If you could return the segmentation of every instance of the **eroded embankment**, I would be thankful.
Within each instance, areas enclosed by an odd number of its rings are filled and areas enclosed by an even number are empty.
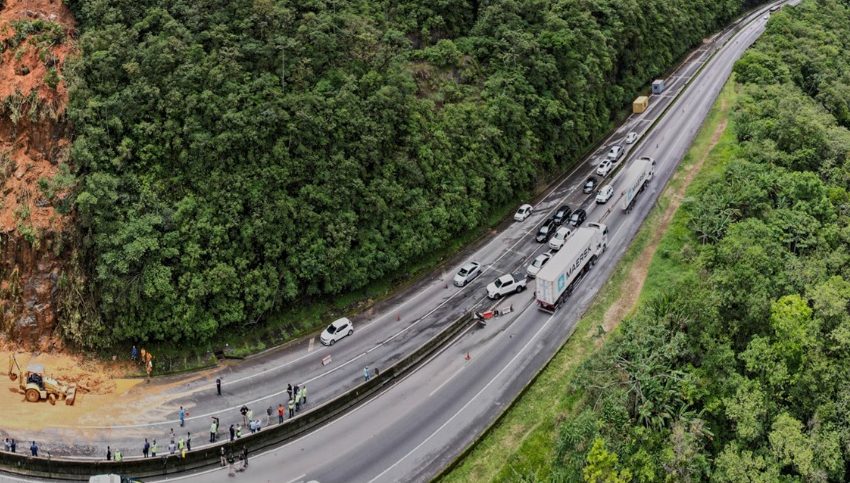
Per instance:
[[[1,0],[0,9],[0,193],[0,315],[0,345],[45,350],[54,348],[60,344],[56,331],[59,287],[71,249],[69,229],[73,222],[68,197],[75,181],[69,165],[70,131],[65,115],[68,97],[63,71],[67,59],[74,52],[75,24],[70,11],[61,0]]]

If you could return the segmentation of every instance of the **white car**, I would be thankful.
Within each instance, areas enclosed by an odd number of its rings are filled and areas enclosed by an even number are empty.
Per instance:
[[[352,322],[347,318],[343,317],[330,324],[322,333],[320,337],[321,344],[332,346],[337,341],[345,337],[352,335],[354,330]]]
[[[548,245],[550,248],[556,251],[560,250],[563,246],[566,240],[572,232],[569,228],[565,227],[560,227],[552,238],[549,240]]]
[[[596,199],[596,203],[603,204],[610,200],[612,196],[614,191],[612,185],[607,185],[602,187],[597,194]]]
[[[507,274],[500,277],[493,282],[487,285],[488,296],[490,299],[497,300],[504,296],[523,291],[527,285],[527,278],[518,274]]]
[[[606,157],[613,162],[617,162],[623,154],[623,148],[619,145],[613,145],[610,149]]]
[[[626,144],[631,144],[635,142],[637,140],[638,136],[639,135],[635,132],[633,131],[628,133],[625,139]]]
[[[472,261],[473,262],[468,262],[461,267],[453,279],[454,286],[463,287],[476,278],[481,274],[480,263]]]
[[[527,268],[527,275],[530,277],[536,277],[537,274],[550,259],[552,255],[548,252],[537,256],[531,264]]]
[[[525,220],[531,215],[533,211],[533,207],[528,204],[522,204],[514,215],[514,220],[520,222]]]
[[[597,175],[601,176],[605,176],[610,172],[613,167],[613,164],[611,160],[606,159],[599,164],[596,171]]]

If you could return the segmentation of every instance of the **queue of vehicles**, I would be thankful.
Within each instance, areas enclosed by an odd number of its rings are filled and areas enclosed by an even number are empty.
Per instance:
[[[559,206],[552,215],[541,222],[534,235],[536,241],[541,244],[546,243],[549,250],[536,256],[526,268],[525,273],[510,273],[501,275],[486,286],[487,297],[494,300],[525,290],[529,278],[537,278],[535,297],[540,310],[552,312],[560,306],[576,285],[595,264],[608,245],[608,230],[606,225],[599,223],[591,223],[583,227],[588,214],[584,208],[573,210],[566,204]],[[638,194],[643,191],[653,176],[656,162],[650,157],[643,156],[634,161],[617,179],[617,189],[612,182],[599,188],[594,199],[597,204],[604,204],[611,200],[617,191],[622,199],[622,208],[627,211],[631,209]],[[603,178],[609,175],[626,152],[620,144],[611,145],[596,169],[596,175]],[[460,268],[453,280],[454,286],[463,287],[482,274],[482,266],[479,262],[469,261]],[[522,204],[515,213],[514,220],[522,223],[534,213],[534,207],[529,204]],[[598,185],[597,177],[588,177],[582,187],[584,193],[593,193]],[[625,144],[633,144],[640,136],[635,132],[629,132],[625,139]]]

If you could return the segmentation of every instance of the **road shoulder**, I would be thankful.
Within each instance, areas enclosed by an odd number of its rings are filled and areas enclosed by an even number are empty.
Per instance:
[[[594,353],[602,348],[623,319],[633,312],[640,300],[659,288],[658,274],[668,275],[669,267],[663,266],[669,249],[682,243],[679,239],[686,223],[678,209],[694,185],[702,183],[726,163],[728,139],[735,138],[728,124],[729,114],[736,94],[734,79],[729,79],[691,148],[623,258],[578,325],[574,335],[566,343],[516,402],[440,481],[480,481],[509,480],[521,475],[547,479],[555,445],[556,429],[560,421],[571,416],[571,409],[582,395],[565,393],[578,367]]]

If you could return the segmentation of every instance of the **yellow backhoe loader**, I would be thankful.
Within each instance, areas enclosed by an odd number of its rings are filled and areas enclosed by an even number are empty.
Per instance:
[[[19,380],[19,392],[25,395],[27,401],[32,402],[36,402],[46,399],[54,406],[58,399],[64,399],[67,406],[74,404],[77,389],[75,385],[66,385],[44,375],[44,369],[42,365],[38,364],[29,364],[27,368],[26,372],[22,371],[13,353],[9,358],[9,376],[12,381]]]

